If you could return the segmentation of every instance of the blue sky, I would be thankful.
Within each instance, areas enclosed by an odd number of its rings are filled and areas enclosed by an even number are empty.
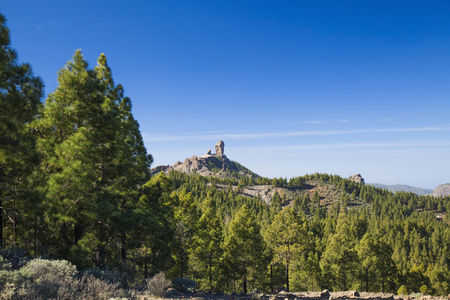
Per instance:
[[[194,155],[203,155],[220,139],[225,140],[225,155],[261,175],[271,177],[291,177],[317,172],[337,174],[344,177],[359,173],[369,182],[392,184],[399,183],[428,188],[450,181],[450,1],[335,1],[169,1],[38,1],[2,0],[0,11],[6,16],[13,46],[18,52],[20,61],[30,63],[35,73],[44,79],[47,95],[56,88],[56,74],[79,48],[93,68],[100,53],[106,53],[116,83],[121,83],[133,103],[133,114],[140,124],[147,149],[155,157],[154,165],[170,164]]]

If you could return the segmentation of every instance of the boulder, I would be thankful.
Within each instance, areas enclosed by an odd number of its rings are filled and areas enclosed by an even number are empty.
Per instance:
[[[207,153],[207,155],[212,155],[211,150],[210,148]]]
[[[221,140],[220,140],[216,143],[215,147],[215,151],[216,155],[219,155],[220,156],[224,154],[224,142]]]

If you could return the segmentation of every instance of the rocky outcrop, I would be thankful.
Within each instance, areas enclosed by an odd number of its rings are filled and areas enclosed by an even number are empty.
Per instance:
[[[351,176],[350,177],[349,179],[355,182],[360,183],[364,183],[364,178],[362,178],[361,174],[355,174]]]
[[[162,171],[167,174],[172,170],[180,171],[187,174],[191,174],[195,173],[204,176],[212,176],[224,178],[229,177],[236,177],[236,175],[240,176],[259,177],[257,175],[237,163],[230,160],[224,155],[224,142],[221,140],[215,144],[216,155],[211,154],[211,148],[206,155],[197,157],[195,154],[192,158],[186,158],[182,163],[179,161],[172,166],[161,166],[151,169],[151,174],[156,174]]]
[[[215,147],[215,151],[216,155],[220,156],[224,155],[224,142],[221,140],[220,140],[216,143]]]
[[[443,184],[436,187],[431,195],[437,197],[441,197],[450,195],[450,183],[446,183],[448,184]]]

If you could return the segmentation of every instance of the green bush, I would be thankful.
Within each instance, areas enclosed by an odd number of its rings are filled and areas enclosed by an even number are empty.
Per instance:
[[[407,288],[403,285],[398,289],[397,294],[400,295],[407,295],[409,294]]]
[[[55,260],[39,259],[39,258],[30,261],[24,266],[20,269],[20,273],[34,282],[41,283],[46,282],[54,284],[59,284],[64,282],[68,279],[70,279],[78,273],[76,267],[69,262],[64,260]]]
[[[96,300],[127,297],[129,293],[120,287],[120,278],[119,274],[110,271],[93,268],[86,270],[82,276],[78,278],[76,267],[69,262],[64,260],[57,260],[35,259],[30,261],[18,270],[13,270],[9,262],[0,256],[0,265],[2,268],[0,271],[0,299],[58,299],[62,300],[77,299]]]
[[[420,290],[420,294],[421,293],[424,295],[428,294],[428,287],[426,285],[422,285],[419,290]]]

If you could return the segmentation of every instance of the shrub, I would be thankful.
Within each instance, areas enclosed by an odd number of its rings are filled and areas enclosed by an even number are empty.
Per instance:
[[[46,282],[54,284],[59,284],[64,282],[68,279],[71,279],[77,272],[76,267],[69,262],[64,260],[54,260],[38,259],[34,259],[21,268],[20,271],[21,274],[35,282],[40,283]]]
[[[95,277],[91,275],[87,275],[77,279],[67,282],[67,284],[61,286],[57,294],[57,299],[64,300],[77,299],[94,300],[98,300],[109,299],[118,297],[119,298],[126,297],[127,295],[125,291],[119,287],[120,283],[110,283],[105,280],[100,279]]]
[[[190,279],[186,278],[177,278],[172,280],[172,285],[177,291],[185,293],[194,293],[196,288],[197,284],[196,282]]]
[[[154,295],[152,296],[162,297],[167,289],[171,284],[171,280],[167,279],[164,272],[160,272],[151,278],[147,279],[146,286],[146,290],[147,294]]]
[[[0,252],[0,256],[1,256],[7,261],[10,263],[10,268],[17,270],[19,269],[26,264],[29,260],[29,258],[26,252],[18,248],[13,248],[11,249],[7,249]]]
[[[419,288],[421,294],[426,295],[428,291],[428,287],[426,285],[422,285],[420,288],[420,290]]]
[[[106,268],[103,269],[95,267],[90,267],[92,268],[85,269],[82,273],[83,276],[92,276],[94,277],[110,283],[115,283],[121,281],[123,275],[118,272],[109,270],[110,269]]]
[[[403,285],[398,289],[397,294],[400,295],[407,295],[409,294],[407,288]]]

